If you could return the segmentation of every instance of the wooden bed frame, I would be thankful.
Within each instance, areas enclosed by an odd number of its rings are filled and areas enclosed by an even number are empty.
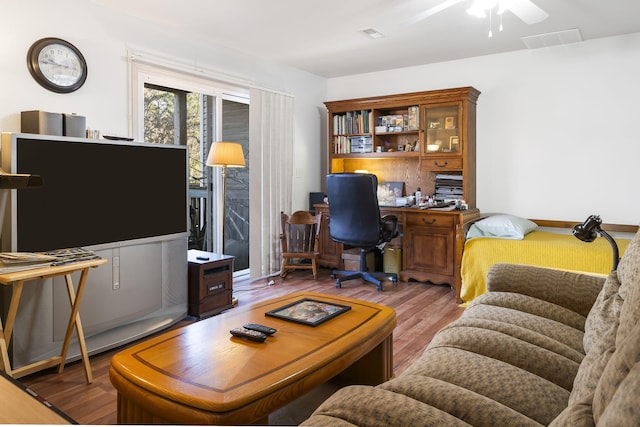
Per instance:
[[[554,220],[549,220],[529,219],[542,227],[564,228],[568,229],[572,229],[575,225],[584,223],[583,221],[579,222],[560,221]],[[603,223],[601,226],[602,229],[609,232],[613,232],[636,233],[640,227],[636,225],[612,224],[609,224]]]
[[[583,221],[575,222],[560,220],[528,219],[541,227],[559,228],[571,230],[575,225],[584,223]],[[635,234],[640,227],[638,225],[610,224],[604,223],[600,225],[602,229],[608,232],[631,233]],[[493,215],[499,215],[499,213],[491,214],[482,214],[478,217],[463,224],[464,230],[463,228],[465,239],[470,226],[474,223]]]

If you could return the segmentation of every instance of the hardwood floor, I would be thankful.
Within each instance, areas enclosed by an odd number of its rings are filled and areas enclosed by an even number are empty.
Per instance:
[[[304,271],[290,273],[284,281],[278,277],[273,278],[274,284],[269,285],[269,278],[252,281],[235,281],[234,294],[239,301],[240,306],[298,291],[320,292],[328,294],[337,294],[390,306],[397,311],[397,326],[393,334],[394,371],[396,375],[404,371],[423,351],[439,329],[459,317],[463,309],[456,304],[453,290],[448,286],[426,284],[415,282],[384,283],[384,292],[377,292],[374,285],[364,283],[360,280],[345,282],[341,289],[336,289],[334,280],[329,278],[330,270],[320,269],[317,281]],[[86,384],[81,362],[75,362],[66,366],[63,374],[58,374],[56,369],[47,370],[20,379],[23,383],[81,424],[116,424],[116,392],[110,382],[108,373],[111,356],[123,347],[90,357],[94,380],[92,384]],[[184,326],[194,320],[187,318],[175,327]]]

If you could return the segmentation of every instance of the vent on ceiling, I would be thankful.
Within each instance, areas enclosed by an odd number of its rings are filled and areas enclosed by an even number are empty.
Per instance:
[[[383,38],[384,36],[383,34],[372,28],[369,28],[361,30],[361,32],[369,37],[374,39]]]
[[[579,29],[574,29],[566,30],[538,35],[523,37],[521,39],[528,49],[534,49],[551,46],[562,45],[581,42],[582,38]]]

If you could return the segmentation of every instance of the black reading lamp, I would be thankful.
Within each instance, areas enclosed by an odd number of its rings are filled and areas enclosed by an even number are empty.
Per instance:
[[[599,216],[591,214],[583,224],[579,224],[573,227],[572,231],[573,235],[582,241],[590,243],[594,241],[598,234],[605,238],[611,245],[613,253],[613,266],[612,271],[616,271],[619,261],[619,250],[615,241],[608,233],[601,229],[602,220]]]

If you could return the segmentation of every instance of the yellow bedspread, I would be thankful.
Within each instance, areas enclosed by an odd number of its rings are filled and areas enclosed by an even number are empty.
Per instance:
[[[496,263],[525,264],[566,270],[570,270],[603,274],[608,274],[612,267],[612,250],[608,242],[600,236],[593,243],[584,243],[572,235],[554,233],[543,231],[532,231],[522,240],[513,240],[494,238],[474,238],[465,242],[461,268],[462,283],[461,297],[464,302],[468,303],[478,296],[486,292],[486,277],[489,267]],[[622,256],[630,241],[629,239],[615,239],[619,248],[620,256]]]

